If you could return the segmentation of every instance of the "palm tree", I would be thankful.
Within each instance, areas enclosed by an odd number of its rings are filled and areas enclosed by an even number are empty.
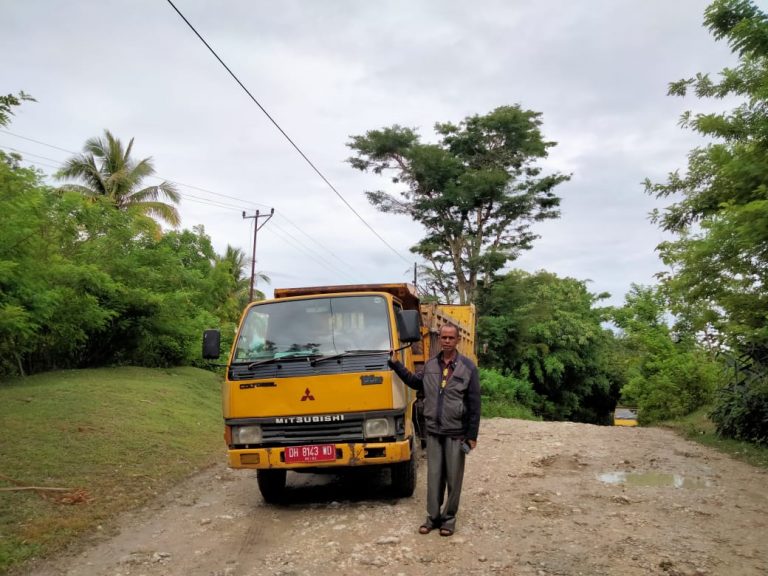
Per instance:
[[[241,308],[248,303],[250,283],[250,275],[245,273],[249,260],[242,249],[227,245],[225,253],[216,257],[216,264],[224,269],[233,280],[233,295],[239,303]],[[269,284],[272,280],[263,272],[256,272],[255,279]],[[254,296],[256,300],[264,299],[265,295],[260,290],[254,290]]]
[[[176,204],[180,201],[180,196],[174,185],[165,181],[156,186],[141,187],[141,182],[155,173],[151,158],[145,158],[137,162],[130,157],[133,144],[133,137],[129,142],[127,148],[106,129],[104,138],[92,138],[86,141],[83,153],[68,159],[57,173],[55,178],[80,180],[82,184],[67,184],[61,187],[66,190],[74,190],[91,197],[107,197],[118,209],[134,211],[144,216],[161,220],[175,227],[180,224],[180,217],[175,207],[158,199],[165,198]]]

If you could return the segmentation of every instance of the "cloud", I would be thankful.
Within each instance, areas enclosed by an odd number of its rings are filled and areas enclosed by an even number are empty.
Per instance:
[[[643,193],[642,179],[662,180],[668,171],[685,166],[686,153],[700,141],[676,127],[680,113],[701,103],[666,96],[668,82],[702,71],[715,72],[733,60],[726,45],[715,42],[701,24],[705,1],[612,0],[532,2],[434,0],[365,2],[296,0],[269,4],[235,0],[222,4],[177,0],[177,5],[259,101],[345,199],[395,250],[383,244],[315,173],[169,7],[156,1],[77,3],[47,1],[6,3],[0,29],[6,91],[26,90],[39,100],[23,106],[10,128],[16,133],[74,151],[106,127],[123,140],[135,136],[137,156],[153,156],[159,175],[186,183],[181,211],[185,228],[202,223],[220,251],[229,243],[251,253],[252,221],[242,219],[242,211],[276,209],[276,216],[258,233],[258,265],[283,286],[409,280],[413,257],[408,250],[422,236],[419,226],[404,217],[377,213],[364,197],[365,190],[394,189],[387,179],[353,170],[346,162],[349,136],[396,123],[417,128],[425,140],[434,139],[434,122],[454,121],[514,102],[542,113],[544,136],[559,143],[543,163],[546,169],[574,174],[572,181],[561,186],[562,218],[536,225],[541,239],[513,265],[592,280],[595,291],[609,290],[619,300],[632,282],[652,282],[661,265],[653,249],[663,236],[647,219],[647,212],[661,204]],[[68,154],[0,133],[0,146],[14,146],[62,161]]]

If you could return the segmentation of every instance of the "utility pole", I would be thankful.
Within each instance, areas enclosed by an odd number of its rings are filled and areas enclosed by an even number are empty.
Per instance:
[[[249,296],[249,302],[253,301],[254,286],[255,280],[256,244],[257,246],[257,233],[266,223],[270,219],[274,213],[274,207],[269,214],[260,214],[259,210],[256,211],[255,215],[251,216],[247,216],[245,211],[242,212],[243,219],[254,219],[253,247],[252,252],[252,259]],[[259,218],[265,218],[264,222],[259,226]]]

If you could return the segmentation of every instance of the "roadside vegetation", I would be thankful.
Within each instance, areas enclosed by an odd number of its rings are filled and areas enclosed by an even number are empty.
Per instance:
[[[220,402],[220,376],[197,368],[156,369],[125,367],[112,369],[56,371],[5,382],[0,386],[0,488],[0,573],[29,558],[47,555],[74,541],[76,536],[106,522],[117,513],[141,505],[194,471],[222,459],[223,449]]]
[[[704,407],[679,419],[660,422],[659,426],[672,429],[688,439],[713,448],[734,458],[762,468],[768,469],[768,446],[747,441],[724,437],[717,432],[716,424],[708,417],[712,407]]]
[[[162,230],[155,217],[174,224],[178,221],[174,206],[156,199],[163,195],[172,202],[179,198],[170,184],[144,187],[141,181],[154,172],[149,159],[131,160],[132,140],[126,148],[108,131],[105,140],[90,139],[83,154],[72,158],[58,176],[62,179],[81,179],[81,184],[68,183],[57,189],[49,185],[40,171],[20,166],[18,157],[0,152],[0,207],[4,218],[0,231],[0,379],[50,370],[124,364],[149,366],[200,365],[200,336],[205,327],[218,326],[231,338],[234,324],[248,299],[248,282],[243,273],[245,259],[241,250],[228,246],[224,254],[217,254],[202,226],[181,230]],[[4,97],[7,109],[20,102],[19,98]],[[0,109],[0,127],[9,114]]]
[[[539,420],[542,418],[534,413],[537,401],[537,397],[528,381],[518,379],[511,376],[506,376],[495,370],[479,368],[482,402],[482,417],[487,418],[498,417],[531,420]]]

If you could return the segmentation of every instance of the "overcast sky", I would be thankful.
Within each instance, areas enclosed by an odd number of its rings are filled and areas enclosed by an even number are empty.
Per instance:
[[[734,61],[726,44],[715,42],[701,23],[707,2],[696,0],[524,0],[461,2],[453,0],[353,1],[174,0],[175,4],[275,120],[390,247],[377,238],[305,162],[221,66],[165,0],[0,0],[1,93],[25,91],[37,99],[18,110],[9,127],[0,133],[0,147],[22,151],[25,159],[49,174],[88,139],[108,130],[126,142],[133,136],[136,158],[152,156],[158,176],[180,183],[182,227],[204,226],[219,253],[230,243],[251,253],[252,220],[243,220],[242,212],[276,212],[258,233],[257,267],[272,277],[272,286],[258,286],[270,297],[273,287],[409,281],[414,257],[408,250],[423,234],[406,216],[380,214],[368,204],[363,191],[392,187],[385,178],[360,173],[347,165],[349,136],[394,124],[417,128],[425,141],[434,141],[433,124],[486,113],[499,106],[517,104],[542,113],[544,137],[556,141],[544,168],[574,174],[571,181],[557,188],[562,200],[562,217],[539,225],[536,246],[509,267],[548,271],[590,282],[590,291],[612,293],[611,303],[620,304],[631,283],[649,284],[662,265],[653,249],[664,237],[648,219],[649,210],[665,205],[643,194],[642,179],[663,180],[668,172],[685,166],[686,154],[699,141],[676,125],[681,111],[714,109],[696,100],[667,97],[667,83],[700,72],[716,72]]]

